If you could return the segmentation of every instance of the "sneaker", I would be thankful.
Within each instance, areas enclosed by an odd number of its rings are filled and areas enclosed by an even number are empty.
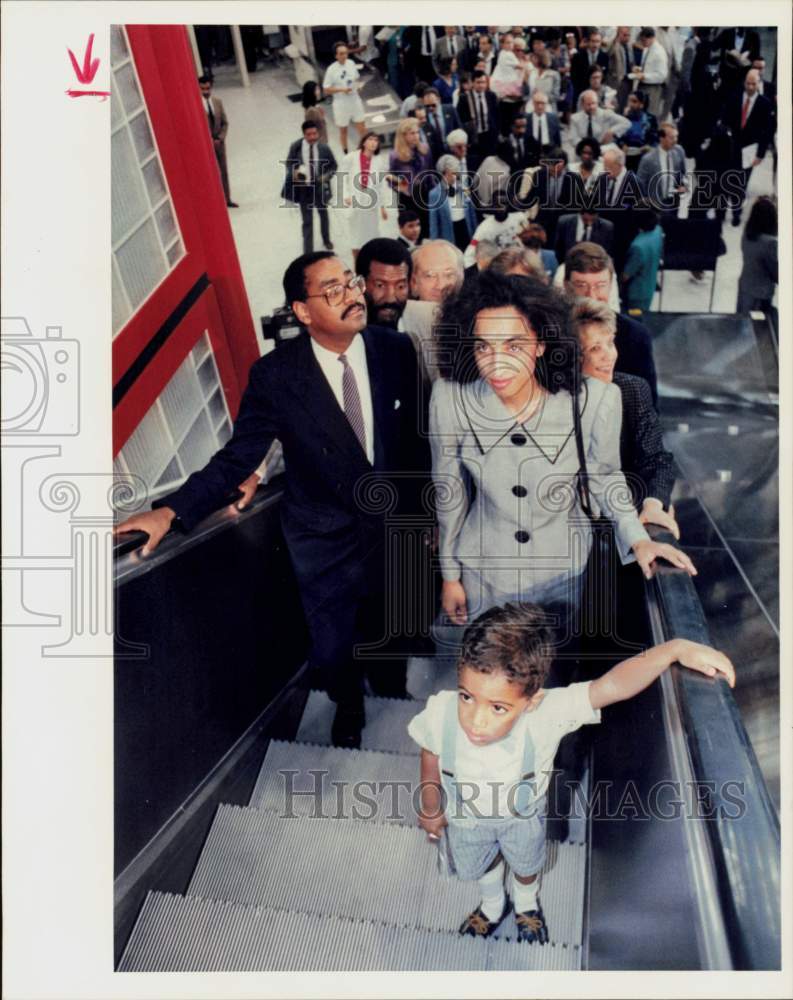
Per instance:
[[[515,914],[518,940],[523,942],[545,944],[549,939],[548,931],[541,908]]]
[[[491,936],[508,914],[511,908],[510,900],[506,897],[503,911],[499,918],[495,921],[489,921],[480,906],[467,917],[459,929],[460,934],[483,938]]]

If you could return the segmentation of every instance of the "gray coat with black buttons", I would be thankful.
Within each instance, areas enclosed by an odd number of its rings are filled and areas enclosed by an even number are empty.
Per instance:
[[[541,602],[584,571],[591,544],[591,527],[575,489],[579,463],[574,432],[571,394],[564,390],[546,396],[538,411],[525,423],[518,423],[483,379],[463,384],[438,379],[434,384],[430,405],[430,432],[440,536],[439,548],[443,580],[462,580],[470,613],[517,599]],[[591,494],[602,514],[614,521],[617,546],[623,563],[633,561],[632,544],[648,537],[637,516],[620,464],[621,395],[617,386],[586,377],[581,392],[582,430]]]

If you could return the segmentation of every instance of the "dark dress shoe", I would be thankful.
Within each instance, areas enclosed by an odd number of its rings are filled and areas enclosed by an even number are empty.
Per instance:
[[[365,724],[365,712],[361,709],[350,709],[339,705],[337,707],[331,730],[331,741],[334,746],[349,749],[360,749],[362,730]]]
[[[239,207],[238,203],[232,202],[234,201],[230,201],[226,203],[228,208],[229,207],[235,207],[233,208]]]

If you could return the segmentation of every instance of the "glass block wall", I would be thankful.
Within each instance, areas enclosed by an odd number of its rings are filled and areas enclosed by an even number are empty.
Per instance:
[[[114,468],[119,475],[139,477],[135,484],[148,508],[153,500],[170,492],[183,482],[191,472],[201,468],[228,439],[231,433],[231,422],[208,335],[206,331],[170,380],[115,459]]]
[[[111,174],[112,196],[112,298],[113,330],[114,336],[185,254],[184,246],[124,29],[121,25],[111,25]]]

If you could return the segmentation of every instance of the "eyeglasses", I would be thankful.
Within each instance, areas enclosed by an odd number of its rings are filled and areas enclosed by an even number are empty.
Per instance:
[[[340,305],[344,300],[345,294],[348,290],[355,293],[362,292],[365,287],[365,278],[359,275],[352,278],[346,283],[340,282],[329,286],[322,292],[306,296],[306,298],[319,297],[323,297],[328,305],[328,306],[333,307]]]

